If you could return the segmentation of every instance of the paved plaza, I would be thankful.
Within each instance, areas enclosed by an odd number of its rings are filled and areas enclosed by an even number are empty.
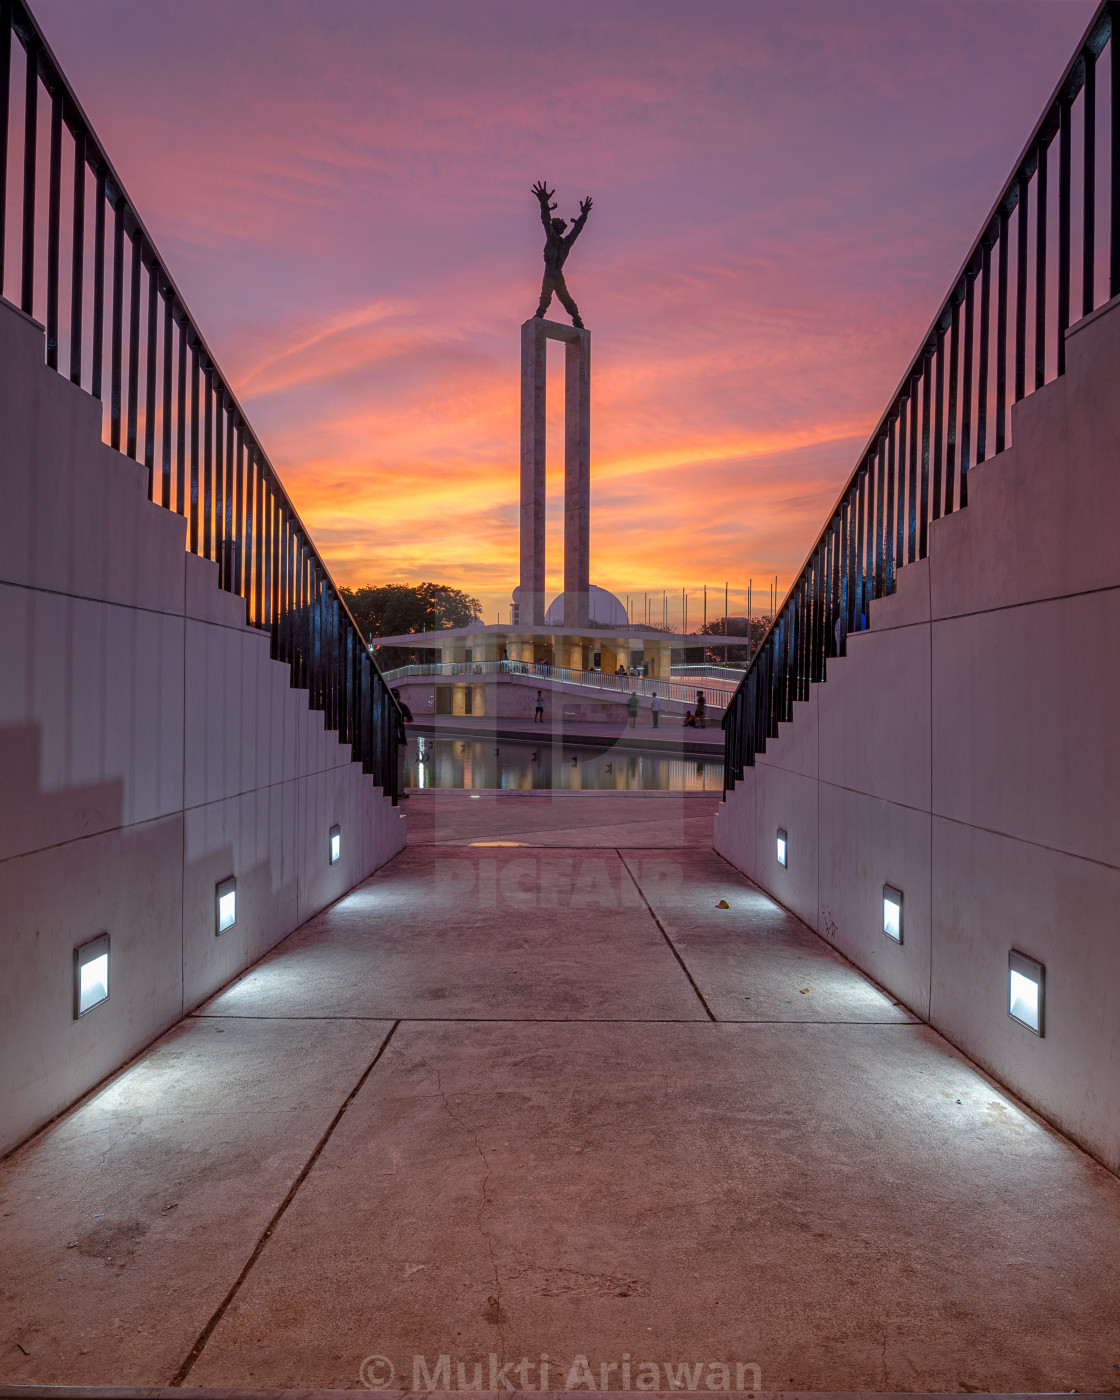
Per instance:
[[[197,1011],[125,1070],[0,1165],[4,1261],[0,1377],[5,1383],[268,1388],[656,1389],[1092,1391],[1120,1389],[1120,1182],[1013,1100],[710,850],[714,798],[679,794],[453,794],[409,799],[410,847]]]

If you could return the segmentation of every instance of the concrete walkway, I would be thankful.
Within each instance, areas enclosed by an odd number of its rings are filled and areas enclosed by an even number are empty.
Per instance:
[[[381,872],[307,925],[94,1096],[1,1164],[0,1382],[356,1389],[365,1381],[403,1388],[654,1389],[1100,1391],[1120,1389],[1120,1182],[1016,1104],[709,850],[712,798],[668,794],[535,794],[512,798],[437,792],[407,804],[413,844]]]

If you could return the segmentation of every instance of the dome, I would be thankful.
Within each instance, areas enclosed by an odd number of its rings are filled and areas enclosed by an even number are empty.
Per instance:
[[[630,624],[624,605],[614,594],[592,584],[589,589],[589,626],[606,628],[624,626]],[[550,604],[546,613],[546,623],[555,626],[564,626],[563,613],[563,594],[559,594]]]

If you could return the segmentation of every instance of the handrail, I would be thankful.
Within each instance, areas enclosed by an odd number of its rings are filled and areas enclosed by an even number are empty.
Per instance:
[[[185,517],[188,551],[218,564],[218,586],[245,599],[247,624],[270,632],[272,658],[288,662],[293,686],[309,690],[309,708],[324,710],[324,722],[396,803],[401,714],[344,600],[179,291],[25,0],[0,0],[0,295],[4,292],[9,154],[22,157],[19,306],[28,316],[42,310],[48,367],[60,372],[60,345],[68,341],[67,376],[102,402],[108,445],[122,451],[148,468],[148,499]],[[42,228],[37,173],[38,104],[40,84],[51,102],[45,221],[46,277],[36,279],[36,259]],[[9,125],[14,33],[25,51],[21,120]],[[71,227],[62,222],[63,146],[72,179]],[[62,302],[64,244],[69,250],[68,306]],[[95,182],[91,208],[86,191],[87,170]],[[92,243],[92,277],[87,277],[87,241]],[[157,471],[157,434],[162,448]],[[108,380],[107,424],[104,391]]]
[[[710,664],[687,664],[670,666],[670,675],[678,678],[691,677],[709,678],[719,680],[740,681],[746,668],[742,666],[722,666]]]
[[[848,633],[866,629],[870,602],[894,591],[897,570],[927,556],[930,523],[967,505],[973,449],[977,465],[1008,447],[1008,406],[1065,372],[1065,335],[1070,325],[1075,253],[1080,275],[1082,317],[1120,291],[1120,45],[1111,42],[1109,118],[1106,129],[1110,203],[1103,238],[1098,228],[1095,188],[1104,150],[1098,150],[1096,67],[1120,17],[1119,0],[1102,0],[922,341],[773,619],[723,718],[726,737],[725,790],[730,790],[791,715],[794,700],[808,700],[810,685],[824,681],[827,659],[846,655]],[[1057,209],[1052,214],[1047,184],[1049,147],[1058,138]],[[1075,129],[1079,145],[1081,198],[1076,208],[1072,198]],[[993,359],[995,365],[993,450],[989,452],[988,400]],[[1098,296],[1098,266],[1108,270],[1108,296]],[[1012,384],[1008,384],[1009,319],[1013,315]],[[1048,235],[1056,224],[1057,259],[1048,259]],[[1008,285],[1012,251],[1015,264],[1014,286]],[[1035,193],[1032,232],[1030,202],[1032,185]],[[1028,376],[1028,341],[1034,370]],[[1058,313],[1048,324],[1051,302]]]
[[[453,677],[467,680],[478,677],[506,674],[550,680],[594,690],[659,698],[694,707],[698,692],[697,687],[672,681],[618,673],[579,670],[575,668],[559,667],[543,662],[533,663],[508,660],[416,663],[385,672],[385,680],[390,683],[425,677]],[[723,697],[727,692],[709,689],[704,691],[706,709],[716,710],[724,707],[712,697]]]

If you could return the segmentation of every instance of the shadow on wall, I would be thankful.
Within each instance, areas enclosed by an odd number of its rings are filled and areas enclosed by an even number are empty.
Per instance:
[[[120,779],[51,790],[41,784],[41,727],[31,724],[0,727],[0,773],[4,774],[0,822],[5,854],[0,860],[0,935],[7,969],[0,983],[0,1152],[7,1152],[98,1083],[278,942],[275,929],[291,930],[298,921],[295,793],[265,789],[204,809],[122,826],[123,783]],[[75,949],[106,932],[109,936],[108,999],[76,1018],[74,1012]],[[216,886],[236,870],[236,920],[218,935]],[[265,858],[246,861],[245,823],[252,827]],[[242,824],[242,860],[235,863],[235,848],[224,827]],[[269,861],[268,850],[280,851],[280,861]]]

